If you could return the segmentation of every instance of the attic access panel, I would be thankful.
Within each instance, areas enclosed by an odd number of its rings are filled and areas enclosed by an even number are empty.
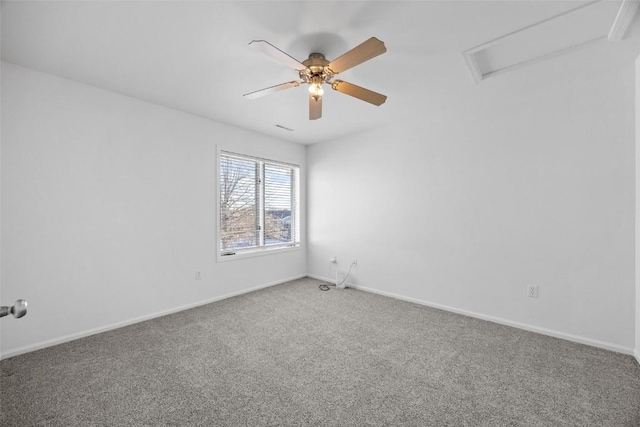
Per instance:
[[[623,1],[597,1],[587,3],[510,33],[471,49],[463,53],[466,62],[474,78],[478,82],[490,75],[501,71],[513,68],[571,50],[607,38],[622,8]]]

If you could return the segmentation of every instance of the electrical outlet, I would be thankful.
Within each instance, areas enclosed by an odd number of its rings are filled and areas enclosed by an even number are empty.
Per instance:
[[[195,272],[195,280],[200,280],[202,279],[202,275],[201,271],[197,270]]]
[[[527,293],[528,297],[537,298],[538,298],[539,292],[538,286],[534,285],[528,285],[527,289]]]
[[[337,263],[337,258],[338,257],[334,256],[330,258],[329,261],[331,263],[335,263],[333,264]]]

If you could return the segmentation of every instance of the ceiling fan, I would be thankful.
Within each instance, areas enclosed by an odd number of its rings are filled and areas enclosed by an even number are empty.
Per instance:
[[[253,40],[249,45],[295,70],[299,73],[300,80],[296,80],[248,93],[242,96],[248,99],[253,99],[286,89],[298,86],[303,83],[309,85],[309,120],[319,119],[322,115],[322,96],[324,92],[322,85],[327,83],[332,89],[378,106],[386,101],[386,96],[341,80],[333,80],[334,76],[386,52],[385,43],[374,37],[370,38],[333,61],[328,61],[322,53],[311,53],[308,59],[301,62],[264,40]]]

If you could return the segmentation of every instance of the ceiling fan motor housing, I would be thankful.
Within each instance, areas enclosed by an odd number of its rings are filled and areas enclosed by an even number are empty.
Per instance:
[[[305,82],[311,84],[319,84],[326,83],[334,76],[327,67],[329,62],[322,53],[311,53],[308,59],[301,63],[308,68],[300,72],[300,78]]]

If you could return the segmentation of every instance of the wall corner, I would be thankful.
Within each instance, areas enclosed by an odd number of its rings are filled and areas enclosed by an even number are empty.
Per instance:
[[[635,134],[635,234],[635,321],[634,325],[635,329],[635,356],[640,364],[640,118],[637,117],[640,110],[640,55],[635,62]]]

